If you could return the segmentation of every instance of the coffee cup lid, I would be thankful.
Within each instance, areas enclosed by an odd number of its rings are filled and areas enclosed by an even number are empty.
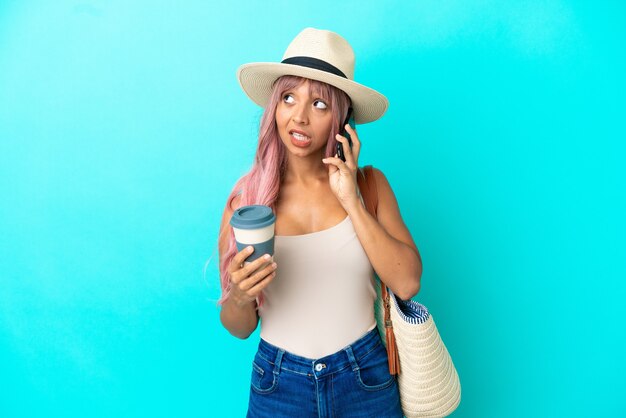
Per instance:
[[[234,211],[230,221],[231,226],[240,229],[256,229],[265,227],[275,222],[275,216],[270,207],[263,205],[249,205],[241,207]]]

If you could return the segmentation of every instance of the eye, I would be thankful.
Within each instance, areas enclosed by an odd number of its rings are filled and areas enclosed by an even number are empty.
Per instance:
[[[315,100],[314,106],[315,104],[319,104],[322,106],[317,108],[321,109],[327,109],[328,107],[326,103],[322,101],[318,100],[316,102]]]
[[[283,101],[287,103],[292,103],[293,101],[293,96],[292,98],[291,94],[287,94],[283,96]],[[291,98],[291,101],[288,100],[288,98]]]

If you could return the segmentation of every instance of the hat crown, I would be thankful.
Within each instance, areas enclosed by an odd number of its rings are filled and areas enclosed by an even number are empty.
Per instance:
[[[313,28],[306,28],[297,35],[288,46],[283,56],[283,60],[294,57],[312,57],[324,61],[340,70],[350,80],[354,80],[354,75],[355,57],[353,49],[345,39],[336,33],[326,30],[321,30]]]

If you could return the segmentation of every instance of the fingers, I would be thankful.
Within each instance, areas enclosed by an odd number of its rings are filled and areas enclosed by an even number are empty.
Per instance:
[[[330,164],[334,166],[339,170],[349,175],[351,174],[351,170],[350,169],[347,165],[346,163],[336,156],[334,157],[327,157],[321,160],[326,164]]]
[[[240,305],[252,301],[259,295],[260,291],[268,285],[276,275],[277,264],[270,262],[271,256],[267,254],[251,262],[244,265],[245,260],[254,252],[253,246],[248,246],[234,256],[229,269],[231,285],[231,297]]]
[[[237,282],[234,282],[234,286],[232,290],[234,292],[235,298],[248,302],[254,300],[260,293],[273,279],[276,275],[276,271],[277,266],[276,263],[271,263],[262,269],[255,272],[253,275],[249,276],[243,275],[241,280]]]
[[[230,266],[231,280],[239,282],[238,278],[246,277],[266,263],[271,259],[271,255],[266,254],[262,257],[260,257],[244,266],[245,261],[254,251],[253,246],[248,246],[234,256]]]
[[[248,246],[236,254],[233,258],[231,262],[230,269],[230,274],[240,269],[246,258],[251,255],[254,250],[254,246]]]
[[[258,296],[262,290],[271,283],[276,274],[276,272],[274,272],[269,275],[263,278],[262,280],[258,281],[256,285],[255,285],[246,292],[252,297],[256,298],[257,294]]]
[[[272,263],[262,269],[256,272],[252,275],[245,279],[241,281],[240,286],[240,290],[247,291],[250,296],[252,296],[250,293],[251,288],[258,284],[260,282],[267,278],[273,278],[276,273],[277,263]]]
[[[245,278],[249,276],[267,263],[271,260],[271,256],[268,254],[263,255],[265,256],[260,257],[246,265],[241,269],[241,272]]]

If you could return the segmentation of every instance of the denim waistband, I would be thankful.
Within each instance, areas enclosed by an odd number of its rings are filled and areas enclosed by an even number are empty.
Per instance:
[[[375,327],[360,338],[342,349],[330,355],[317,359],[312,359],[296,355],[273,345],[262,339],[260,340],[257,354],[273,365],[275,374],[279,373],[282,368],[299,374],[320,376],[331,374],[351,366],[353,370],[359,370],[358,361],[372,351],[377,345],[382,343],[377,327]]]

